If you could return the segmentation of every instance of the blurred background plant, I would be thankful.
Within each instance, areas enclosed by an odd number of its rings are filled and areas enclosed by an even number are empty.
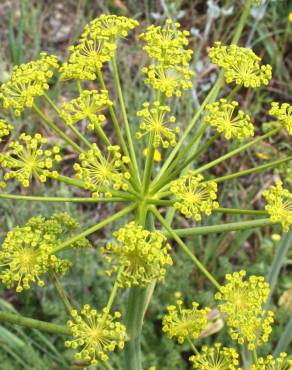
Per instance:
[[[55,54],[62,60],[67,60],[67,47],[73,44],[87,22],[102,13],[124,15],[137,19],[141,26],[131,34],[131,41],[126,48],[120,48],[119,63],[129,116],[133,118],[142,101],[148,100],[149,90],[143,86],[139,68],[148,62],[137,39],[138,34],[150,23],[162,23],[168,18],[178,21],[191,32],[191,48],[195,51],[191,67],[197,74],[196,83],[180,103],[174,106],[181,130],[191,117],[216,79],[219,70],[208,60],[206,49],[218,40],[225,44],[229,43],[240,15],[240,1],[220,0],[128,0],[97,1],[91,0],[1,0],[0,5],[0,83],[5,82],[13,65],[27,62],[38,57],[40,50]],[[282,238],[280,227],[275,226],[254,230],[246,230],[216,235],[193,237],[189,240],[198,256],[218,280],[222,280],[225,274],[243,267],[251,274],[264,275],[272,285],[273,295],[270,305],[276,316],[276,322],[269,345],[278,353],[284,350],[292,354],[292,282],[291,278],[292,252],[292,231]],[[248,24],[241,39],[240,46],[252,47],[254,51],[273,67],[273,78],[267,89],[255,91],[247,90],[240,95],[241,105],[252,117],[257,113],[258,123],[263,131],[271,129],[265,123],[270,101],[285,101],[291,104],[292,38],[291,2],[287,0],[267,0],[259,7],[253,7]],[[189,369],[187,361],[190,354],[185,346],[177,346],[161,332],[161,320],[166,304],[173,302],[181,295],[188,305],[193,299],[206,306],[214,307],[213,295],[207,290],[192,264],[184,255],[178,252],[175,256],[175,268],[171,269],[164,284],[158,286],[146,317],[143,342],[144,366],[159,365],[159,370]],[[11,325],[0,326],[0,369],[12,370],[79,369],[80,365],[71,363],[71,350],[64,350],[62,339],[35,330],[31,331]],[[110,225],[105,232],[94,235],[94,250],[75,251],[74,269],[63,278],[64,289],[80,304],[88,303],[98,308],[103,307],[112,285],[110,279],[103,275],[103,263],[96,249],[112,237]],[[111,211],[107,204],[89,204],[85,205],[42,203],[36,208],[32,203],[18,202],[0,199],[0,243],[11,227],[24,224],[30,217],[40,213],[46,217],[57,211],[67,211],[86,228],[94,221]],[[0,285],[0,309],[11,310],[21,310],[21,314],[41,319],[45,318],[57,323],[65,321],[64,312],[55,296],[53,287],[48,284],[42,289],[35,288],[21,295]],[[280,176],[292,187],[292,170],[289,162],[260,176],[252,175],[225,184],[220,193],[225,200],[225,207],[238,208],[263,207],[259,191],[266,188]],[[216,166],[216,176],[242,170],[256,165],[259,160],[266,161],[279,157],[279,152],[291,153],[291,141],[283,134],[281,143],[276,143],[272,139],[249,150],[242,156]],[[15,128],[15,138],[24,128],[28,134],[39,121],[31,112],[26,112],[21,119],[14,116],[8,117]],[[35,195],[71,197],[72,188],[59,184],[57,188],[38,185],[30,192]],[[55,101],[61,102],[76,91],[74,86],[57,84],[51,93]],[[210,331],[216,332],[216,339],[227,344],[229,340],[225,330],[221,330],[220,319],[213,310],[214,320]],[[205,160],[222,155],[230,144],[222,139],[217,141],[210,154],[206,151]],[[237,215],[226,215],[226,222],[237,221]],[[53,133],[45,133],[49,141],[56,142]],[[209,220],[209,224],[217,223],[216,212]],[[112,127],[104,126],[108,135],[113,134]],[[74,158],[72,153],[67,159],[68,167]],[[117,369],[118,359],[113,358],[113,367]],[[11,183],[8,190],[12,192],[17,186]],[[44,132],[42,127],[38,127],[39,132]],[[136,150],[142,156],[142,150]]]

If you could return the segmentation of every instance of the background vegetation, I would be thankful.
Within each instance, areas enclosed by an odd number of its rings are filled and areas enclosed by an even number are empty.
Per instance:
[[[0,0],[0,83],[5,81],[12,65],[26,62],[37,57],[42,50],[55,54],[63,61],[67,56],[67,49],[79,36],[85,23],[102,13],[110,13],[129,16],[139,20],[140,25],[123,44],[119,51],[119,62],[127,107],[130,117],[134,117],[142,102],[146,100],[148,92],[142,81],[139,70],[148,60],[138,41],[138,34],[150,23],[159,23],[170,17],[180,22],[183,28],[191,30],[191,47],[194,51],[193,69],[197,74],[193,88],[175,108],[177,117],[183,130],[199,103],[215,81],[218,71],[208,60],[206,50],[216,39],[228,44],[241,13],[241,1],[189,0],[152,0],[113,1],[75,0]],[[291,353],[292,327],[292,267],[292,237],[291,232],[281,240],[279,227],[269,228],[258,230],[249,230],[205,237],[194,237],[191,241],[195,252],[219,281],[229,272],[243,267],[250,273],[267,276],[274,289],[271,306],[277,316],[270,346]],[[241,95],[241,106],[256,118],[257,130],[266,130],[267,111],[271,100],[291,103],[292,23],[287,19],[292,7],[291,1],[271,0],[258,8],[254,8],[240,43],[251,48],[273,66],[273,79],[268,87],[257,92],[249,91]],[[145,368],[156,364],[160,370],[189,369],[186,360],[189,354],[183,346],[177,346],[161,333],[161,318],[166,306],[181,293],[187,303],[194,299],[214,308],[211,289],[181,252],[175,256],[175,267],[169,271],[166,282],[158,286],[146,317],[143,346]],[[79,369],[78,365],[73,363],[71,350],[64,350],[62,338],[9,325],[0,326],[0,369],[12,370]],[[97,249],[110,238],[111,230],[110,226],[107,231],[93,235],[91,239],[95,248],[89,251],[76,251],[73,259],[74,267],[61,282],[77,307],[89,303],[98,308],[104,307],[111,284],[110,278],[102,276],[104,268]],[[31,217],[37,214],[48,216],[58,210],[65,210],[78,219],[84,229],[113,210],[107,204],[67,205],[53,203],[39,204],[0,200],[0,242],[11,227],[23,224]],[[0,309],[16,310],[25,315],[63,324],[67,318],[51,284],[46,284],[44,288],[33,288],[20,295],[0,285]],[[225,200],[224,207],[263,208],[260,192],[267,187],[280,175],[289,189],[292,185],[292,173],[290,164],[263,175],[251,175],[226,184],[219,192]],[[256,164],[259,159],[263,161],[279,157],[278,149],[284,150],[288,155],[291,151],[291,139],[284,132],[276,146],[272,140],[216,167],[216,175],[242,170]],[[38,123],[38,118],[30,112],[20,118],[10,117],[10,122],[16,127],[15,136],[23,130],[29,133],[36,129],[48,137],[53,143],[56,139],[53,134],[45,131]],[[46,185],[36,184],[28,190],[28,194],[55,196],[80,196],[80,191],[52,182]],[[55,83],[52,98],[58,103],[76,93],[72,85]],[[207,152],[205,160],[219,156],[226,152],[227,141],[222,140],[212,147],[212,152]],[[205,342],[219,340],[229,343],[226,331],[222,329],[212,336],[204,339]],[[63,172],[69,171],[74,157],[69,154],[63,166]],[[24,190],[10,183],[9,190],[16,193]],[[226,222],[237,221],[237,215],[226,215]],[[282,251],[282,258],[273,258],[276,249]],[[216,223],[216,214],[209,218],[209,224]],[[142,153],[143,145],[140,141],[136,152]],[[214,325],[220,327],[220,320],[215,318]],[[108,124],[106,130],[110,136],[112,129]],[[112,365],[118,369],[118,357]],[[136,123],[136,118],[131,119],[132,128]],[[180,226],[187,221],[179,219]],[[89,83],[88,88],[94,88],[93,83]],[[120,301],[122,307],[124,299],[123,295]]]

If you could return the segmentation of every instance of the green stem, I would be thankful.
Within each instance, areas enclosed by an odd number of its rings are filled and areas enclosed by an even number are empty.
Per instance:
[[[87,147],[91,148],[91,144],[78,130],[74,125],[67,125],[65,121],[62,119],[66,126],[67,127],[79,138],[79,140],[83,142]],[[55,104],[45,92],[44,96],[46,100],[50,106],[57,114],[61,119],[60,113],[60,111],[58,108]]]
[[[131,133],[127,115],[125,106],[124,99],[120,82],[120,80],[118,68],[116,60],[116,56],[114,55],[112,59],[113,72],[114,76],[115,85],[117,90],[118,97],[124,122],[126,135],[128,141],[130,158],[131,158],[133,165],[134,169],[136,172],[136,174],[139,174],[139,169],[137,163],[136,156],[133,143],[132,140],[132,135]]]
[[[84,203],[97,203],[104,202],[108,203],[115,202],[127,202],[128,200],[129,199],[110,197],[101,198],[71,197],[73,198],[67,197],[54,197],[32,196],[17,195],[11,194],[1,194],[0,192],[0,199],[8,199],[15,200],[30,201],[51,202],[63,202]]]
[[[110,146],[111,145],[110,141],[103,130],[101,126],[99,126],[95,128],[95,130],[98,135],[102,141],[106,146]]]
[[[221,287],[220,285],[216,280],[208,271],[199,260],[189,249],[186,244],[182,241],[175,230],[173,230],[167,222],[161,215],[156,208],[152,206],[150,210],[161,224],[167,231],[168,233],[177,243],[187,256],[189,256],[195,264],[196,266],[207,278],[219,291]]]
[[[253,0],[247,0],[245,5],[244,10],[239,21],[231,42],[231,44],[237,44],[239,40],[245,25],[248,19],[248,18]]]
[[[83,232],[78,235],[75,236],[68,239],[56,247],[52,250],[51,254],[54,254],[62,250],[67,249],[73,243],[101,229],[107,225],[126,215],[126,214],[130,212],[135,208],[136,208],[136,204],[133,204],[111,216],[99,223],[89,228]]]
[[[16,314],[5,312],[0,311],[0,322],[2,322],[7,323],[7,322],[30,328],[35,329],[46,332],[63,335],[69,335],[72,333],[71,332],[67,327],[38,320],[29,318]]]
[[[210,162],[205,165],[200,167],[194,171],[194,174],[197,174],[209,169],[222,162],[245,150],[255,144],[267,138],[268,138],[277,133],[281,130],[281,128],[277,128],[270,131],[265,134],[258,137],[250,142],[247,143],[239,147],[220,157]]]
[[[252,352],[252,353],[253,362],[256,366],[258,362],[257,357],[257,353],[255,348]]]
[[[51,270],[49,274],[54,286],[56,291],[66,310],[69,316],[71,316],[71,313],[73,309],[66,294],[61,285],[56,273],[52,270]]]
[[[220,225],[216,225],[197,227],[185,229],[176,229],[174,230],[177,235],[182,237],[198,235],[206,235],[214,233],[219,233],[235,231],[248,229],[253,228],[263,227],[275,225],[276,223],[270,220],[270,218],[265,218],[263,219],[237,222],[224,224]]]
[[[199,355],[199,352],[194,344],[191,339],[187,336],[187,340],[194,353],[197,355]]]
[[[142,183],[143,190],[143,194],[147,194],[149,185],[151,178],[151,174],[153,165],[153,161],[154,153],[155,150],[153,146],[153,141],[154,135],[152,132],[149,137],[148,147],[147,151],[147,155],[146,159],[144,172],[143,175],[143,185]]]
[[[39,116],[42,120],[44,122],[45,122],[48,127],[57,134],[61,138],[67,143],[80,153],[84,152],[83,151],[83,149],[70,138],[59,128],[51,121],[46,117],[43,112],[41,112],[39,108],[34,104],[32,108]]]
[[[237,209],[233,208],[218,208],[213,210],[214,213],[219,213],[232,214],[236,214],[253,215],[268,215],[268,213],[267,211],[255,210]]]
[[[123,269],[124,268],[120,268],[120,269],[117,274],[117,275],[113,288],[112,288],[110,296],[107,303],[106,308],[108,311],[108,312],[110,311],[114,301],[117,295],[117,294],[119,287],[119,279],[122,273]]]
[[[275,166],[282,163],[292,160],[292,156],[290,156],[285,158],[267,163],[263,165],[258,166],[245,170],[241,171],[228,175],[227,175],[207,181],[207,182],[212,181],[216,181],[214,182],[218,183],[229,180],[239,177],[247,175],[252,173],[256,173]]]
[[[76,80],[76,84],[79,94],[83,93],[82,92],[81,80],[80,82],[80,80]]]

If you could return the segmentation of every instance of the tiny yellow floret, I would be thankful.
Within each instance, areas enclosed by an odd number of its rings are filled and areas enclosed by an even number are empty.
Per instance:
[[[219,207],[219,203],[217,201],[217,185],[214,181],[204,182],[203,175],[196,175],[194,171],[189,170],[187,175],[182,176],[177,180],[170,183],[170,190],[175,196],[175,200],[174,207],[180,211],[184,215],[188,218],[194,217],[195,221],[201,221],[203,212],[208,216],[213,212],[211,211]]]
[[[149,284],[154,280],[163,280],[166,273],[165,265],[172,265],[172,259],[169,253],[171,246],[166,242],[166,237],[158,231],[151,232],[134,222],[131,222],[124,227],[113,233],[114,236],[118,242],[109,242],[100,250],[107,262],[111,264],[111,269],[106,272],[110,275],[119,269],[124,268],[118,280],[120,287],[128,287],[135,285],[144,287]]]
[[[257,363],[258,364],[255,364],[251,365],[250,370],[292,370],[292,360],[288,360],[287,357],[286,359],[287,355],[285,352],[282,352],[278,358],[274,358],[274,356],[272,355],[268,355],[267,357],[263,358],[262,357],[258,358]]]
[[[2,142],[2,138],[9,135],[12,130],[13,130],[13,126],[9,124],[2,119],[0,119],[0,143]]]
[[[75,310],[71,311],[72,319],[67,322],[67,325],[71,331],[74,339],[65,342],[65,346],[75,349],[82,347],[81,351],[75,354],[75,359],[87,361],[92,365],[96,365],[100,362],[108,361],[108,352],[112,352],[117,348],[123,349],[126,338],[126,327],[117,320],[121,317],[120,312],[115,312],[112,316],[106,308],[99,314],[95,309],[91,309],[90,305],[86,304],[81,310],[80,314]]]

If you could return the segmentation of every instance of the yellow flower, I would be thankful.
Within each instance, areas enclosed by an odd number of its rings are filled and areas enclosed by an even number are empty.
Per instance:
[[[239,365],[239,356],[235,349],[226,347],[222,347],[221,343],[216,343],[214,347],[203,346],[200,354],[195,355],[190,357],[189,359],[193,364],[193,368],[197,370],[242,370],[238,367]]]
[[[119,278],[119,283],[120,287],[129,287],[133,285],[146,286],[154,280],[163,280],[166,272],[165,265],[172,265],[172,260],[169,254],[170,245],[165,243],[166,237],[157,231],[151,232],[145,229],[134,222],[131,222],[124,227],[113,233],[118,243],[110,242],[100,250],[105,258],[112,266],[107,272],[110,275],[122,267],[123,270]]]
[[[180,24],[176,23],[172,24],[172,22],[169,18],[166,22],[165,27],[157,26],[152,25],[148,27],[146,32],[141,34],[140,37],[146,44],[143,49],[145,51],[149,54],[149,56],[165,67],[168,66],[176,66],[178,65],[187,66],[192,56],[192,50],[185,50],[184,47],[188,45],[188,41],[189,31],[180,31]]]
[[[169,145],[174,146],[176,145],[176,135],[179,131],[179,127],[175,127],[173,130],[168,127],[167,128],[167,124],[174,124],[176,120],[174,116],[166,117],[166,116],[170,111],[170,107],[164,105],[160,105],[160,102],[154,101],[152,108],[148,102],[143,104],[143,109],[137,112],[137,116],[141,118],[140,129],[143,132],[138,132],[136,135],[137,139],[141,139],[144,135],[149,134],[153,134],[153,147],[156,148],[160,145],[164,148],[168,148]]]
[[[81,92],[79,97],[70,101],[69,103],[63,103],[61,107],[60,114],[61,118],[67,123],[65,124],[71,125],[82,120],[87,120],[88,124],[88,129],[93,130],[99,127],[101,123],[105,121],[105,117],[101,112],[113,104],[108,96],[108,92],[103,90],[99,93],[95,90],[87,91],[89,90],[85,90]]]
[[[291,11],[288,15],[288,19],[290,23],[291,22],[292,24],[292,13]]]
[[[13,131],[13,126],[12,126],[4,121],[3,119],[0,119],[0,143],[2,142],[2,138],[9,135],[11,131],[12,129]]]
[[[255,88],[268,84],[272,76],[272,68],[269,64],[265,65],[260,65],[261,58],[256,55],[251,49],[240,47],[236,45],[224,46],[220,42],[216,42],[214,47],[209,49],[208,54],[213,63],[216,64],[224,69],[224,73],[227,83],[235,82],[238,85],[242,85],[247,88],[249,87]]]
[[[71,314],[73,319],[68,321],[67,325],[70,329],[74,338],[65,342],[65,346],[75,349],[82,347],[81,351],[75,354],[75,359],[89,361],[91,365],[96,365],[100,361],[104,362],[108,360],[107,352],[113,352],[117,347],[121,349],[123,348],[126,337],[126,327],[116,320],[122,316],[119,312],[116,312],[111,316],[107,309],[103,309],[103,313],[99,313],[87,304],[82,308],[80,315],[76,310],[72,310]]]
[[[255,364],[251,365],[250,370],[292,370],[292,360],[290,360],[286,359],[287,355],[286,353],[282,352],[279,357],[275,359],[272,355],[268,355],[266,358],[262,358],[262,357],[257,360],[257,364]]]
[[[154,153],[153,158],[154,161],[159,162],[161,161],[161,154],[159,150],[155,149]],[[148,148],[145,148],[143,151],[143,155],[146,157],[148,152]]]
[[[292,194],[288,190],[283,188],[281,181],[278,181],[275,186],[270,186],[267,190],[262,193],[267,202],[265,208],[268,212],[270,216],[272,221],[281,223],[284,232],[288,231],[290,226],[292,223]]]
[[[218,306],[220,312],[226,315],[227,324],[229,328],[229,332],[232,339],[237,341],[239,344],[248,343],[248,349],[253,350],[256,345],[260,345],[268,341],[268,337],[272,330],[270,325],[273,321],[273,313],[270,311],[264,311],[263,306],[266,302],[270,291],[268,283],[265,282],[263,277],[257,276],[250,276],[248,280],[243,280],[246,274],[245,270],[226,275],[227,282],[214,297],[221,302]]]
[[[163,317],[162,328],[163,332],[167,333],[170,338],[176,337],[178,343],[183,344],[186,338],[192,339],[197,339],[200,335],[207,325],[207,315],[210,310],[209,308],[198,309],[199,304],[195,302],[192,302],[192,308],[190,309],[183,308],[183,300],[178,300],[176,305],[171,305],[167,307],[168,313],[167,315]]]
[[[217,201],[217,184],[211,181],[209,182],[204,182],[204,179],[202,175],[195,175],[194,171],[190,170],[187,175],[181,177],[177,180],[173,181],[170,186],[170,190],[175,196],[175,200],[174,207],[180,211],[184,215],[188,218],[191,218],[193,216],[196,221],[202,220],[201,213],[205,213],[207,216],[211,214],[213,209],[220,207]]]
[[[159,91],[163,93],[167,97],[178,96],[179,98],[182,94],[182,91],[187,90],[192,88],[191,78],[194,74],[193,72],[184,67],[178,66],[171,66],[163,67],[165,66],[151,64],[149,67],[142,68],[142,73],[148,77],[144,81],[146,84],[151,85],[154,89]]]
[[[52,254],[52,250],[65,239],[80,228],[80,224],[66,213],[56,213],[51,218],[47,219],[41,216],[37,216],[30,219],[24,226],[15,228],[8,233],[2,245],[0,252],[0,267],[5,268],[1,275],[2,282],[9,288],[16,286],[16,291],[20,292],[24,289],[30,288],[30,283],[36,283],[42,287],[44,283],[41,276],[51,268],[59,273],[64,274],[71,264],[69,261],[57,259],[57,257]],[[89,242],[84,237],[77,242],[74,243],[74,247],[86,247],[90,246]]]
[[[54,70],[58,69],[57,57],[52,55],[48,55],[45,53],[40,53],[40,59],[14,67],[10,76],[7,82],[1,86],[0,99],[2,99],[4,108],[8,109],[12,108],[16,116],[19,116],[23,112],[26,107],[32,107],[35,98],[43,95],[49,88],[48,80],[53,76]]]
[[[205,117],[205,122],[215,127],[218,132],[221,133],[223,132],[226,139],[230,140],[236,138],[241,141],[249,137],[254,135],[254,129],[253,125],[250,120],[250,117],[241,110],[238,110],[237,114],[234,112],[239,103],[235,101],[229,102],[225,99],[220,99],[220,102],[215,102],[206,106],[208,113]]]
[[[129,163],[129,158],[121,155],[119,146],[107,146],[108,154],[107,158],[103,155],[97,145],[93,144],[91,149],[85,153],[81,153],[79,157],[81,164],[75,163],[74,168],[76,172],[76,177],[84,181],[87,189],[92,191],[92,197],[99,197],[100,193],[105,193],[106,196],[111,196],[111,187],[115,190],[128,190],[128,183],[127,181],[130,177],[129,172],[123,170],[124,164]]]
[[[101,16],[93,20],[86,25],[84,31],[82,35],[82,39],[86,39],[88,38],[92,39],[101,38],[108,40],[114,41],[115,39],[127,37],[129,31],[133,29],[139,25],[139,22],[136,20],[125,17],[126,16],[108,15],[102,14]]]
[[[284,126],[287,130],[290,136],[291,134],[292,136],[292,106],[287,103],[280,104],[276,102],[272,102],[271,105],[271,109],[269,110],[269,114],[276,117]]]
[[[61,160],[60,151],[59,147],[55,146],[51,150],[45,149],[46,139],[39,134],[34,135],[34,137],[22,133],[20,136],[19,141],[11,142],[9,145],[9,149],[6,153],[0,154],[0,167],[9,170],[4,176],[4,180],[16,178],[24,187],[28,187],[34,174],[41,182],[45,182],[48,176],[53,177],[57,175],[57,171],[52,171],[53,163]]]

